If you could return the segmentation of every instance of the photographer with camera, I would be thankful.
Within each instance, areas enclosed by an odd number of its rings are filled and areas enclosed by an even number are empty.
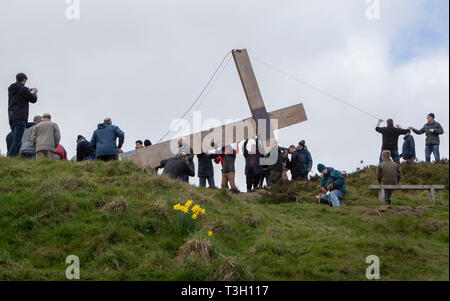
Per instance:
[[[38,89],[34,88],[29,88],[25,86],[28,79],[24,73],[18,73],[16,76],[16,82],[10,85],[8,89],[8,112],[9,122],[13,137],[12,144],[8,152],[8,156],[18,156],[21,148],[23,135],[28,121],[29,109],[29,103],[37,103],[37,95]]]

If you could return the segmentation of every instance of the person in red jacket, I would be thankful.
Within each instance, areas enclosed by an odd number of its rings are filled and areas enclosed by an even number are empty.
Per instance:
[[[56,158],[62,160],[67,160],[67,153],[64,147],[60,144],[58,144],[58,146],[56,148]]]

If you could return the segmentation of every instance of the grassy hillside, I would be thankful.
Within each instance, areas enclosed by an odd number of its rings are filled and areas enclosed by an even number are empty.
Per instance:
[[[446,190],[437,192],[438,205],[430,205],[427,192],[395,192],[393,206],[379,205],[377,192],[367,190],[368,184],[376,184],[374,166],[347,176],[348,193],[343,207],[332,208],[317,204],[314,197],[317,193],[318,180],[275,186],[268,194],[236,195],[219,190],[201,189],[145,172],[129,162],[89,162],[79,163],[52,161],[27,161],[19,159],[0,158],[0,280],[65,280],[66,256],[73,254],[80,258],[81,280],[365,280],[366,256],[374,254],[381,259],[381,280],[449,280],[449,169],[447,164],[433,165],[424,163],[402,167],[404,184],[445,184]],[[189,199],[206,210],[196,220],[172,207],[178,203],[184,204]]]

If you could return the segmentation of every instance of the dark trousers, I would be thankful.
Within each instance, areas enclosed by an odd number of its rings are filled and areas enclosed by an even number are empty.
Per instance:
[[[266,181],[266,185],[268,185],[268,180],[269,172],[268,170],[264,170],[262,174],[259,177],[259,187],[263,187],[264,181],[265,179]]]
[[[273,170],[271,170],[268,179],[268,186],[275,184],[281,180],[282,178],[282,172]]]
[[[36,153],[32,152],[24,152],[20,154],[21,156],[26,158],[28,159],[32,159],[36,158]]]
[[[399,163],[400,163],[400,159],[398,150],[389,150],[391,153],[391,157],[394,162]],[[380,154],[379,160],[380,164],[383,160],[382,159],[382,152],[385,150],[382,150]]]
[[[8,154],[10,157],[19,155],[19,152],[22,145],[22,139],[26,126],[27,121],[23,120],[15,120],[10,126],[11,130],[13,134],[13,141],[9,151]]]
[[[101,155],[103,156],[99,156],[98,155],[97,160],[102,161],[111,161],[118,160],[118,156],[116,155]]]
[[[259,183],[260,183],[261,175],[259,174],[256,175],[252,172],[254,171],[249,170],[246,175],[247,192],[248,191],[250,191],[258,187]]]
[[[206,181],[208,181],[209,188],[210,187],[215,187],[214,176],[199,176],[199,186],[202,187],[206,187]]]

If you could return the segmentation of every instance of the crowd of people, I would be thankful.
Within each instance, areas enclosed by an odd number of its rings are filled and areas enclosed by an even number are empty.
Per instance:
[[[51,120],[51,116],[48,112],[34,117],[32,122],[28,122],[29,105],[37,103],[38,88],[26,88],[27,76],[23,73],[18,73],[15,82],[8,87],[8,114],[11,131],[6,137],[8,156],[21,156],[29,159],[36,158],[45,158],[67,160],[67,152],[60,143],[61,133],[57,124]],[[425,158],[427,162],[431,162],[431,154],[433,154],[436,162],[440,161],[439,147],[440,143],[439,136],[445,132],[442,127],[435,119],[435,115],[431,112],[427,117],[427,123],[419,130],[412,127],[404,129],[399,125],[394,125],[393,119],[388,119],[386,127],[381,127],[383,120],[379,119],[375,130],[382,134],[382,144],[377,171],[377,178],[380,184],[395,185],[400,181],[400,157],[410,163],[416,160],[415,143],[412,132],[418,135],[426,134]],[[287,173],[290,172],[292,180],[300,180],[307,181],[313,165],[313,160],[304,140],[287,148],[279,146],[275,149],[277,156],[276,162],[270,165],[260,164],[267,155],[261,154],[257,137],[248,150],[248,138],[243,145],[243,155],[245,159],[245,171],[247,191],[249,192],[276,184],[281,181],[288,181]],[[125,134],[118,126],[112,124],[111,118],[107,117],[97,127],[89,141],[82,135],[77,136],[76,161],[93,160],[109,161],[117,160],[124,142]],[[235,161],[240,148],[238,144],[235,150],[230,144],[215,152],[197,154],[199,186],[206,187],[207,181],[210,188],[215,188],[213,163],[220,164],[222,173],[221,188],[239,192],[235,182]],[[319,163],[317,169],[322,177],[318,196],[319,202],[335,207],[341,206],[341,200],[346,194],[345,178],[340,171]],[[178,153],[170,159],[161,160],[159,168],[163,168],[163,174],[187,183],[190,177],[195,177],[194,152],[181,138],[178,142]],[[153,146],[147,138],[144,143],[140,140],[136,141],[135,150]],[[398,139],[402,134],[404,138],[402,153],[398,149]],[[392,191],[386,191],[386,203],[392,203]]]

